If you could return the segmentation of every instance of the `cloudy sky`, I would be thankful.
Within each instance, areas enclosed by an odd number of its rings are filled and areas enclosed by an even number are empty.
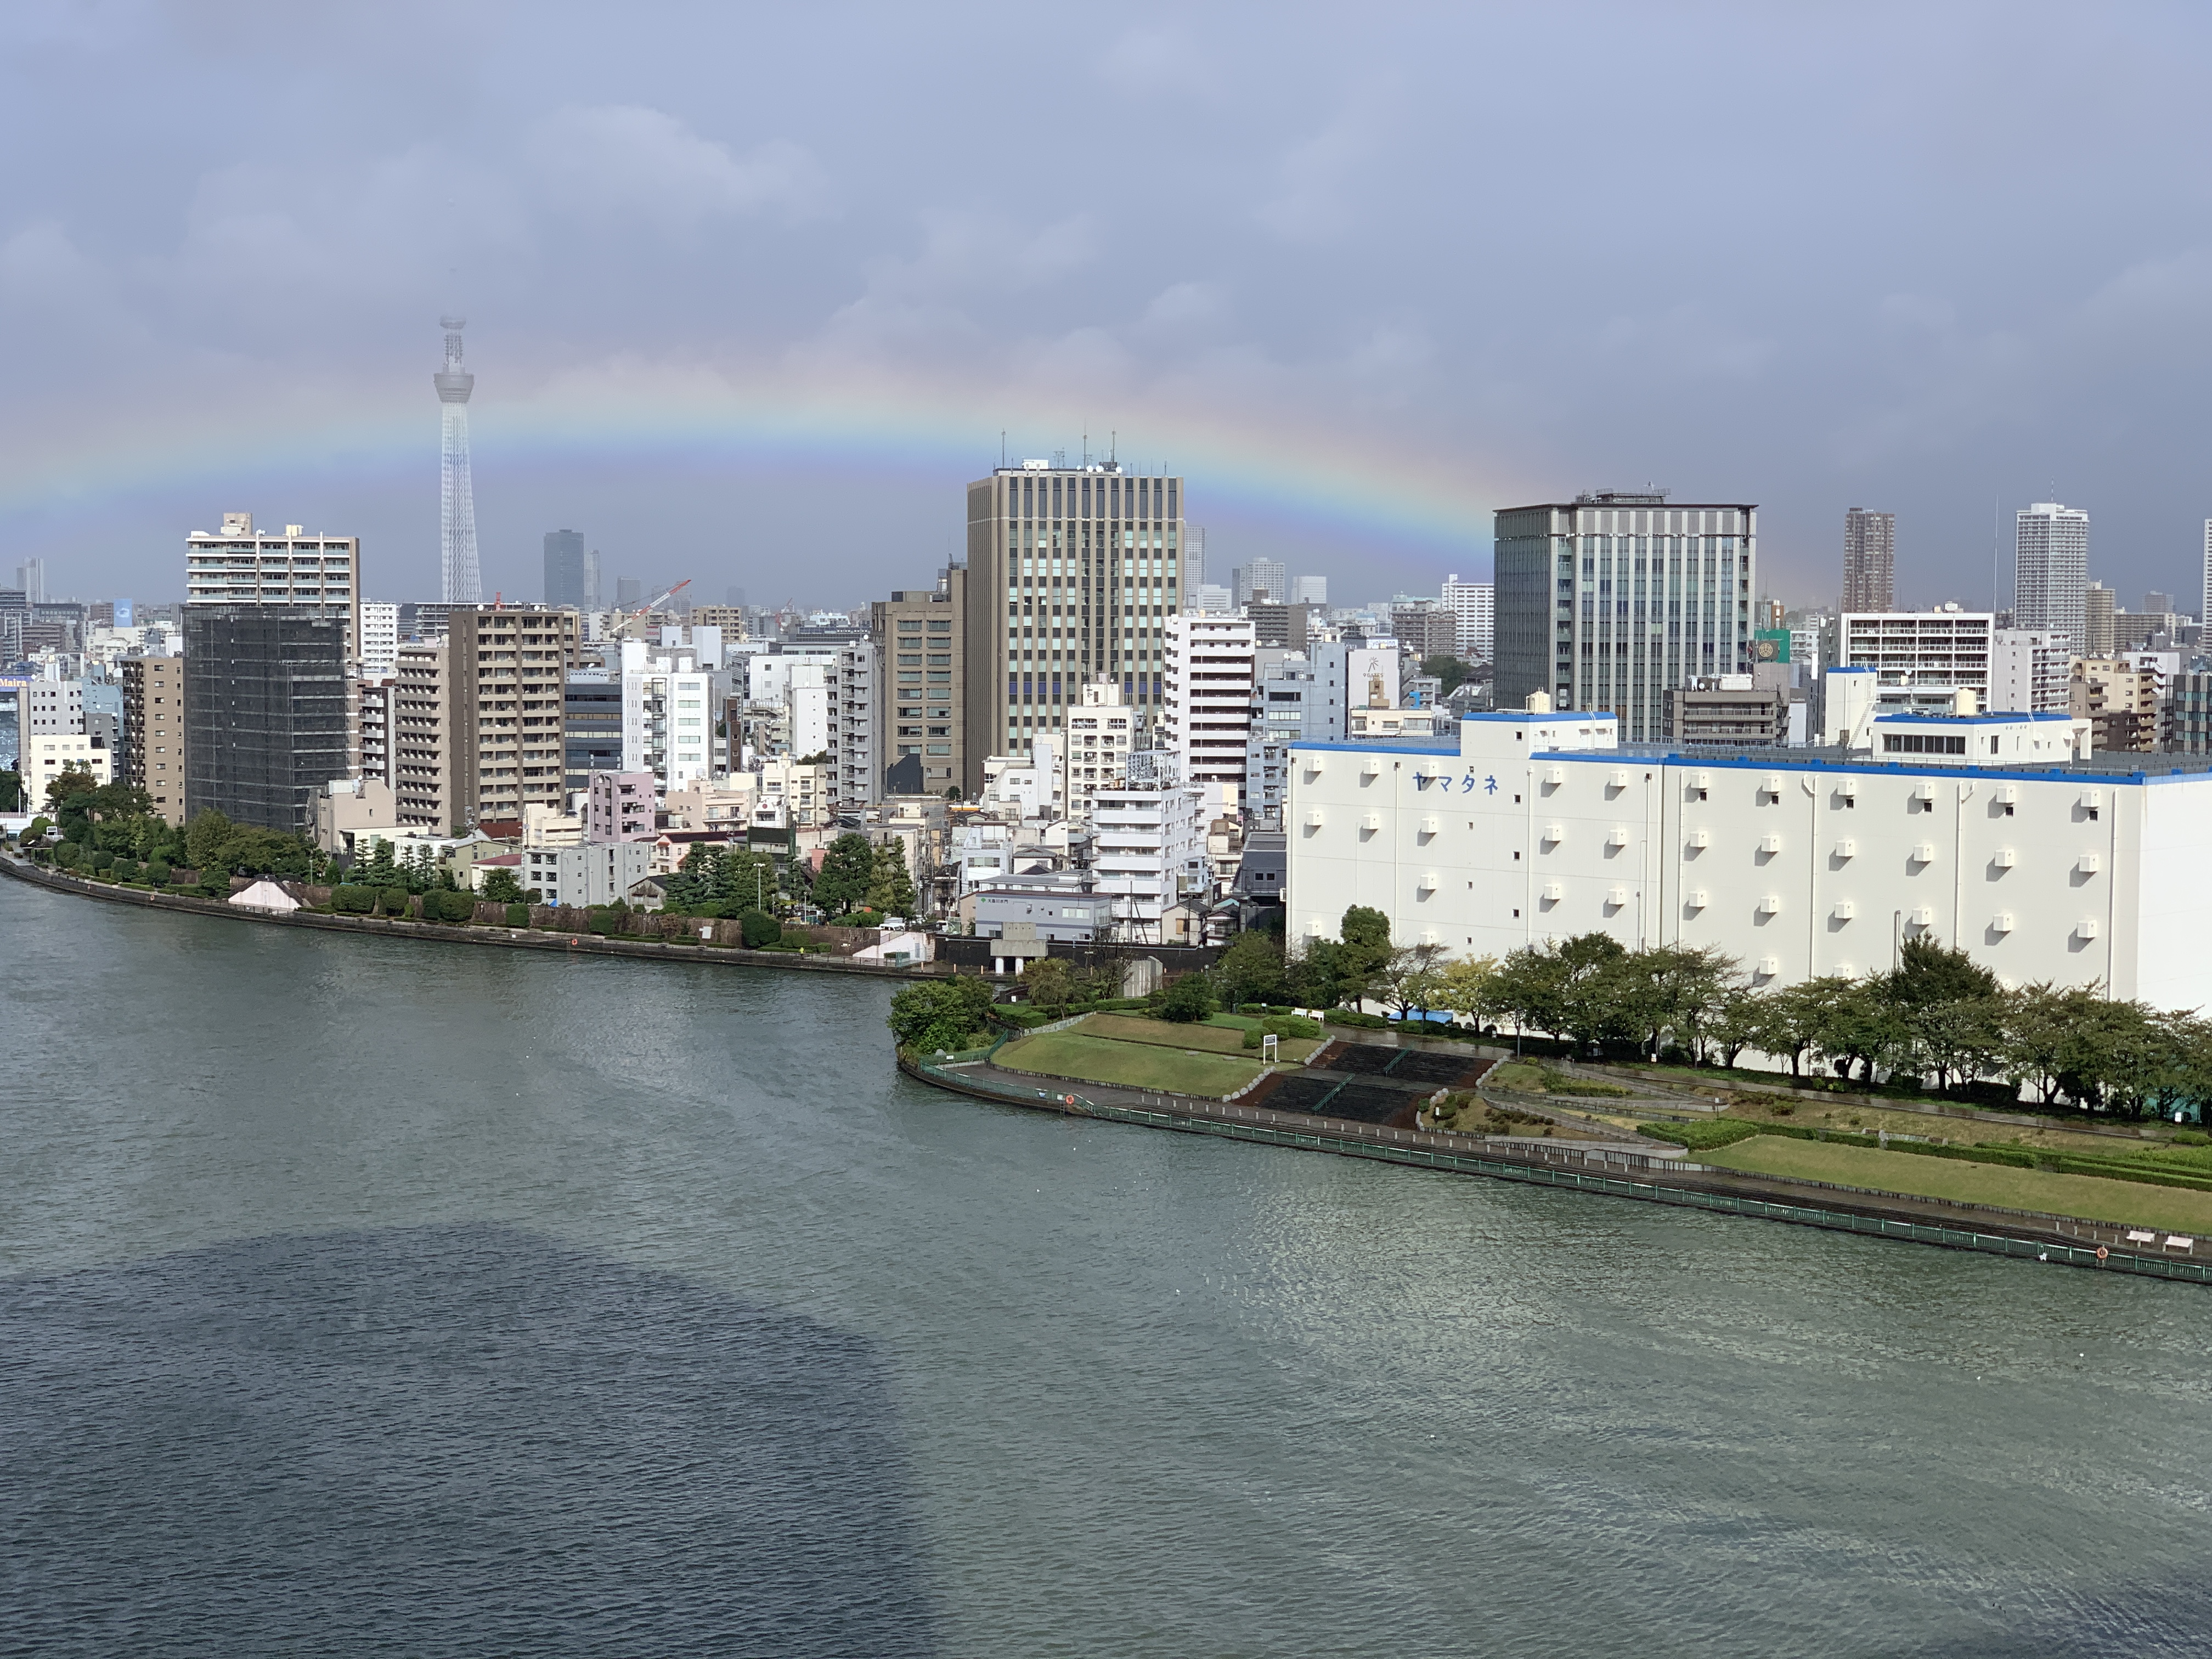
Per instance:
[[[2200,7],[1880,4],[919,6],[250,0],[14,0],[0,11],[0,568],[38,555],[62,593],[177,597],[183,535],[231,508],[362,535],[373,595],[434,595],[439,313],[466,313],[485,586],[534,598],[544,530],[580,528],[614,573],[840,606],[928,578],[960,537],[963,483],[1000,457],[1101,451],[1184,474],[1218,567],[1263,554],[1328,576],[1338,600],[1433,590],[1443,573],[1487,571],[1492,508],[1588,489],[1662,484],[1681,499],[1759,502],[1765,586],[1791,603],[1832,598],[1844,508],[1895,509],[1904,599],[1989,603],[1996,520],[2051,495],[2092,512],[2092,573],[2122,589],[2197,592],[2212,367],[2211,15]]]

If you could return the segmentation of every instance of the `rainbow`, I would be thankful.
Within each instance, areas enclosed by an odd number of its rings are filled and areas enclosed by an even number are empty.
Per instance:
[[[849,473],[858,462],[899,476],[965,483],[995,463],[1004,410],[1018,410],[1025,430],[1008,434],[1010,459],[1077,447],[1087,426],[1093,458],[1106,452],[1108,428],[1118,426],[1123,465],[1186,476],[1194,520],[1220,515],[1271,520],[1341,541],[1382,540],[1476,573],[1487,565],[1492,507],[1541,494],[1460,459],[1284,417],[1229,418],[1167,393],[1106,399],[1087,414],[1062,396],[842,374],[760,375],[741,387],[711,372],[663,375],[617,366],[599,374],[554,378],[526,398],[487,396],[483,382],[471,412],[478,486],[498,470],[635,457]],[[0,465],[0,514],[55,516],[108,499],[199,485],[234,490],[256,480],[304,472],[398,474],[418,468],[434,483],[438,427],[425,376],[419,398],[395,394],[271,414],[267,406],[112,430],[96,454],[40,455],[34,443]],[[1036,432],[1064,434],[1040,449]],[[1138,407],[1116,416],[1113,403]]]

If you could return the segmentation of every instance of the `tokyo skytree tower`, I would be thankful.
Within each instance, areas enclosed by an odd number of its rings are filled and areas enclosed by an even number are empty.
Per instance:
[[[441,597],[446,603],[475,605],[482,599],[473,501],[467,404],[473,388],[473,375],[463,368],[462,335],[466,319],[449,315],[440,319],[445,332],[445,364],[433,378],[442,407],[441,532]]]

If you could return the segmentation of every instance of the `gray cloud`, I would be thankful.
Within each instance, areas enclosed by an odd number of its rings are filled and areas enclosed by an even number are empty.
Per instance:
[[[173,592],[181,533],[229,507],[360,529],[392,593],[425,589],[434,569],[436,316],[465,308],[478,386],[480,520],[491,580],[528,592],[543,530],[573,523],[649,572],[843,602],[925,575],[959,525],[963,477],[995,459],[1000,428],[1031,454],[1117,429],[1125,453],[1185,466],[1220,558],[1278,550],[1353,592],[1419,586],[1487,560],[1487,507],[1618,482],[1763,502],[1770,583],[1789,599],[1829,594],[1844,507],[1894,507],[1907,596],[1984,598],[1991,510],[2056,491],[2092,510],[2098,575],[2189,592],[2212,487],[2201,481],[2212,268],[2204,15],[2175,5],[1188,7],[1136,11],[1102,33],[1092,17],[977,5],[765,10],[685,3],[79,4],[28,0],[0,17],[0,562],[37,552],[79,591]],[[534,407],[629,408],[654,387],[674,406],[823,395],[907,434],[860,447],[796,438],[538,451],[513,436]],[[1212,487],[1207,464],[1277,447],[1334,511]],[[416,419],[418,454],[357,435]]]

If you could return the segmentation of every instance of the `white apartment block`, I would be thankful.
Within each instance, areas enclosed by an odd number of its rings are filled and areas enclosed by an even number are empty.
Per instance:
[[[1195,787],[1162,782],[1159,786],[1097,791],[1092,799],[1096,890],[1113,901],[1117,938],[1128,942],[1164,944],[1196,942],[1174,914],[1184,901],[1203,895],[1208,791]]]
[[[1254,623],[1248,619],[1185,615],[1168,617],[1164,629],[1162,737],[1164,745],[1175,753],[1186,786],[1230,785],[1242,799],[1246,786],[1247,748],[1253,722],[1256,641]]]
[[[649,877],[654,845],[648,840],[552,847],[525,848],[518,879],[526,891],[537,891],[538,902],[547,905],[583,907],[627,902],[631,888]]]
[[[2076,722],[2057,715],[1876,716],[1867,750],[1842,757],[1779,750],[1756,757],[1687,757],[1656,744],[1620,748],[1610,714],[1530,713],[1468,717],[1453,743],[1299,745],[1294,752],[1288,814],[1290,932],[1292,940],[1333,937],[1346,905],[1372,905],[1390,916],[1394,939],[1443,945],[1455,957],[1500,956],[1522,945],[1601,930],[1632,948],[1677,944],[1721,949],[1764,987],[1889,969],[1903,939],[1923,936],[1963,950],[2007,982],[2095,986],[2166,1009],[2212,1004],[2212,889],[2198,878],[2212,857],[2212,775],[2204,767],[2152,774],[2076,756]]]
[[[1456,574],[1447,575],[1441,591],[1441,605],[1455,616],[1456,625],[1456,652],[1463,660],[1479,662],[1492,661],[1495,650],[1495,587],[1491,582],[1463,581]]]
[[[2016,514],[2016,550],[2014,627],[2023,629],[2064,634],[2078,651],[2085,641],[2088,514],[2055,502],[2041,502]]]
[[[714,729],[722,716],[721,677],[716,672],[697,669],[687,651],[679,656],[657,653],[643,641],[624,641],[621,651],[623,772],[652,772],[661,796],[714,775],[718,751]]]
[[[81,680],[40,679],[33,680],[21,690],[18,699],[20,729],[25,734],[85,733],[83,685]]]
[[[113,754],[104,744],[81,732],[76,732],[23,733],[19,738],[17,767],[25,800],[33,810],[45,810],[47,786],[67,769],[88,772],[98,786],[113,782]]]
[[[391,603],[365,602],[360,605],[361,626],[360,664],[362,678],[372,681],[390,678],[395,669],[398,639],[398,605]]]
[[[1087,824],[1091,821],[1094,801],[1099,791],[1123,788],[1127,782],[1127,757],[1133,745],[1133,713],[1124,698],[1118,681],[1095,680],[1083,685],[1080,703],[1068,708],[1066,720],[1066,779],[1062,793],[1067,816],[1073,823]]]
[[[2072,643],[2064,634],[2025,629],[2000,629],[1994,632],[1990,653],[1990,685],[1986,706],[1990,712],[2056,713],[2067,711],[2069,704],[2069,665],[2073,653]]]
[[[1843,613],[1839,620],[1838,666],[1875,670],[1880,704],[1892,712],[1948,713],[1957,689],[1972,689],[1980,699],[1989,692],[1994,614],[1947,608],[1917,612]]]
[[[346,648],[349,658],[358,658],[362,637],[357,538],[307,534],[302,526],[287,525],[281,534],[256,531],[251,514],[225,513],[219,532],[191,532],[186,548],[186,599],[188,604],[275,605],[307,606],[342,615],[347,626]]]

